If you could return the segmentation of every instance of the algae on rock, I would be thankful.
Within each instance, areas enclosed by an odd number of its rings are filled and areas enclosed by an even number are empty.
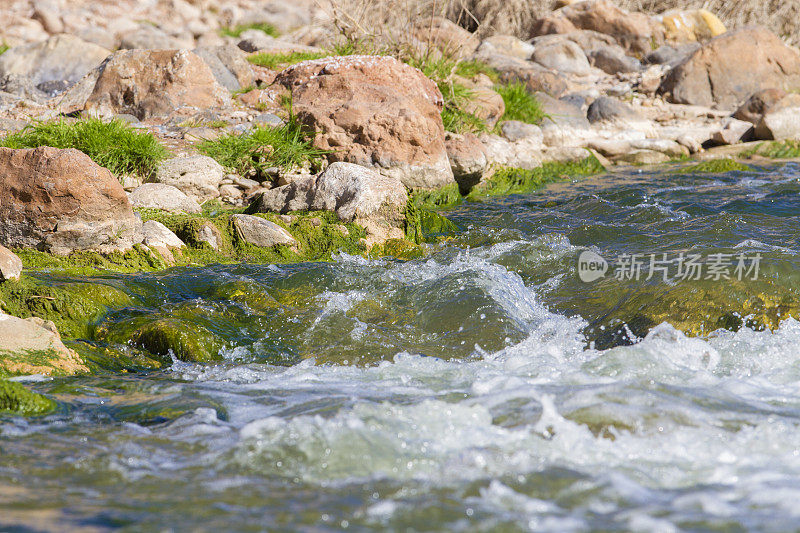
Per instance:
[[[4,380],[0,380],[0,414],[5,413],[11,413],[24,416],[33,416],[46,414],[53,411],[56,407],[56,403],[52,400],[29,390],[19,383]]]

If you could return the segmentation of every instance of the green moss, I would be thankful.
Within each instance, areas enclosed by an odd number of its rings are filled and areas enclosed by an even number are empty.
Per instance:
[[[454,183],[432,190],[422,190],[414,192],[412,196],[412,201],[415,206],[419,208],[429,209],[433,209],[455,205],[461,202],[463,198],[459,188],[458,184]]]
[[[159,162],[167,157],[169,153],[150,133],[136,130],[117,118],[106,123],[96,117],[74,121],[65,119],[48,122],[36,122],[17,132],[9,135],[0,141],[0,146],[15,148],[32,148],[40,146],[49,146],[62,149],[74,148],[83,152],[99,165],[108,169],[116,175],[127,174],[136,174],[145,178],[154,172]]]
[[[66,371],[62,365],[64,362],[63,354],[60,354],[54,350],[25,350],[27,351],[8,352],[0,351],[0,378],[35,373],[45,373],[51,376],[58,376],[71,375],[76,372]]]
[[[794,140],[782,141],[766,142],[759,146],[756,153],[765,157],[776,159],[789,159],[800,158],[800,141]]]
[[[681,172],[690,173],[723,173],[733,171],[746,171],[753,170],[748,166],[729,158],[723,158],[704,161],[694,165],[681,169]]]
[[[19,281],[0,283],[0,305],[5,313],[22,318],[37,317],[53,321],[61,335],[72,338],[88,338],[90,334],[90,323],[105,315],[109,309],[120,308],[132,305],[134,301],[126,293],[112,286],[96,281],[91,283],[40,281],[24,275]]]
[[[492,196],[528,193],[547,183],[574,177],[585,176],[599,173],[605,170],[601,163],[592,155],[580,161],[574,162],[548,162],[535,169],[503,168],[497,170],[491,178],[480,184],[468,194],[468,199],[477,200],[484,196]]]
[[[244,31],[252,29],[260,30],[273,37],[279,37],[279,32],[273,25],[266,23],[251,23],[253,24],[239,25],[232,27],[225,27],[220,29],[219,32],[221,36],[227,36],[237,38],[239,38]]]
[[[410,242],[418,244],[425,242],[434,240],[438,237],[455,233],[458,229],[451,221],[442,215],[431,210],[430,204],[424,204],[412,196],[409,200],[406,207],[406,239]],[[391,252],[386,255],[394,255]]]
[[[497,70],[478,60],[469,60],[459,62],[455,69],[456,74],[464,78],[471,79],[479,74],[483,74],[490,78],[491,81],[496,84],[499,83],[500,75]]]
[[[307,52],[299,52],[277,53],[264,52],[255,54],[248,57],[248,61],[256,65],[264,67],[273,70],[282,70],[292,65],[305,61],[319,59],[332,55],[327,52]]]
[[[8,412],[24,416],[33,416],[46,414],[52,411],[56,408],[55,402],[41,395],[28,390],[19,383],[0,380],[0,412]]]
[[[387,256],[394,257],[398,259],[412,259],[422,257],[424,252],[419,245],[404,239],[389,239],[381,245],[374,246],[370,251],[371,257],[382,257]]]
[[[114,252],[106,255],[96,252],[78,251],[64,257],[29,249],[14,250],[16,254],[22,259],[25,268],[34,270],[53,271],[75,275],[90,275],[102,271],[110,271],[124,273],[132,273],[164,269],[169,265],[159,255],[154,253],[144,246],[136,245],[131,250],[124,252]]]
[[[495,90],[502,96],[505,106],[505,112],[501,120],[515,120],[533,124],[538,124],[544,119],[546,115],[539,101],[534,95],[530,94],[524,84],[518,82],[502,86],[498,86]]]

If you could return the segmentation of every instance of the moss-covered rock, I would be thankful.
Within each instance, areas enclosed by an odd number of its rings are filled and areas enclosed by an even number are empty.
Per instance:
[[[11,413],[26,416],[33,416],[46,414],[53,411],[56,406],[55,402],[39,394],[30,391],[19,383],[0,380],[0,413]]]
[[[753,170],[748,166],[729,158],[723,158],[721,159],[714,159],[701,162],[681,169],[681,173],[724,173],[732,171],[748,171]]]

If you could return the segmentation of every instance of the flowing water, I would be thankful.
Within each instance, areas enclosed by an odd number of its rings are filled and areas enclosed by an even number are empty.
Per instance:
[[[800,276],[800,166],[791,163],[720,175],[622,173],[552,185],[535,193],[466,204],[445,212],[461,229],[421,259],[407,261],[340,256],[333,263],[215,266],[143,275],[110,275],[94,281],[123,287],[138,304],[105,317],[102,326],[111,328],[133,318],[176,316],[204,326],[224,342],[224,363],[204,365],[177,362],[165,370],[34,381],[30,386],[59,400],[59,412],[42,418],[0,417],[0,529],[40,530],[233,531],[291,530],[548,531],[797,530],[800,524],[800,323],[792,319]],[[616,279],[612,263],[626,254],[681,254],[762,256],[757,279],[709,279]],[[606,276],[589,284],[578,279],[577,257],[588,249],[612,262]]]

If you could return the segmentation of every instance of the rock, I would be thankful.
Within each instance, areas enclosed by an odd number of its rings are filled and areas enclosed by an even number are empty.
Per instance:
[[[248,30],[242,33],[241,37],[236,46],[245,52],[250,53],[272,48],[273,47],[273,43],[276,39],[262,31],[253,29],[255,30]]]
[[[478,118],[489,128],[493,128],[497,122],[505,114],[505,104],[502,96],[490,88],[475,83],[461,78],[458,81],[468,88],[471,94],[471,98],[462,107],[463,110],[474,115]]]
[[[687,43],[687,44],[671,46],[672,45],[664,45],[648,53],[644,58],[644,63],[654,65],[667,65],[670,67],[675,67],[684,61],[702,46],[698,43]]]
[[[5,414],[12,413],[19,416],[37,416],[46,414],[55,410],[57,405],[54,401],[40,394],[31,391],[27,389],[20,383],[0,379],[0,411]]]
[[[75,352],[64,345],[53,322],[35,318],[22,319],[0,312],[0,372],[12,374],[73,374],[90,372]],[[28,353],[36,357],[27,358]]]
[[[749,122],[756,125],[760,122],[764,114],[770,107],[774,105],[786,96],[786,92],[780,89],[768,88],[757,92],[750,96],[737,110],[732,116],[736,119]]]
[[[425,46],[431,46],[449,57],[462,58],[471,55],[477,48],[480,42],[476,36],[448,19],[441,17],[422,18],[415,24],[412,30],[413,36],[421,43],[425,43]]]
[[[600,69],[609,74],[636,72],[642,69],[640,61],[632,57],[626,55],[621,47],[617,46],[603,46],[593,50],[588,54],[588,58],[592,66]]]
[[[316,193],[317,180],[314,176],[301,179],[295,180],[285,185],[264,191],[251,206],[248,210],[249,213],[262,212],[274,212],[284,214],[295,211],[304,211],[310,209]]]
[[[532,138],[536,139],[540,142],[542,142],[543,136],[541,128],[538,126],[515,120],[511,120],[507,121],[503,121],[500,125],[500,131],[503,137],[512,142]]]
[[[644,149],[640,149],[622,155],[614,159],[615,162],[623,162],[635,165],[654,165],[668,162],[671,158],[667,155],[653,150]]]
[[[591,71],[587,57],[581,48],[573,42],[566,39],[560,42],[555,42],[548,44],[536,46],[531,59],[545,67],[561,72],[578,75],[588,75]]]
[[[729,145],[749,141],[753,131],[753,124],[749,122],[743,121],[733,118],[727,118],[723,124],[721,129],[713,134],[711,140],[714,144],[723,145]]]
[[[683,134],[676,139],[676,142],[685,147],[692,154],[699,153],[702,149],[702,143],[693,136],[688,134]]]
[[[477,50],[478,55],[500,54],[524,60],[529,60],[534,51],[534,46],[511,35],[493,35],[483,40],[480,44]]]
[[[660,45],[664,40],[664,28],[659,22],[644,14],[627,12],[616,6],[609,0],[586,0],[558,9],[535,22],[532,36],[560,33],[568,33],[578,29],[591,30],[612,36],[628,51],[638,54],[644,54],[652,50],[653,44]]]
[[[722,34],[726,32],[726,28],[716,15],[705,9],[677,10],[666,11],[658,16],[665,28],[665,36],[668,41],[679,43],[705,41]]]
[[[0,246],[0,282],[11,280],[19,280],[23,267],[21,259],[10,250],[1,245]]]
[[[462,135],[454,134],[448,134],[445,144],[455,179],[459,185],[459,189],[465,194],[473,187],[479,183],[488,169],[489,163],[486,155],[484,146],[475,135],[467,133]]]
[[[554,98],[542,93],[534,93],[541,106],[546,118],[542,122],[543,126],[550,124],[556,124],[581,128],[589,128],[590,124],[580,107],[568,102]]]
[[[149,50],[168,50],[179,49],[187,47],[192,47],[193,44],[170,36],[160,29],[149,24],[142,24],[139,29],[122,35],[119,48],[123,50],[132,50],[136,49]]]
[[[232,45],[225,45],[212,47],[203,47],[195,49],[194,53],[204,60],[211,70],[217,82],[230,91],[236,91],[255,85],[255,79],[246,55],[237,47]]]
[[[203,242],[209,245],[214,250],[219,250],[222,245],[222,235],[218,228],[212,222],[203,222],[198,230],[196,238],[198,242]]]
[[[113,50],[117,48],[119,43],[114,33],[103,28],[95,27],[85,27],[74,33],[79,37],[86,42],[93,43],[108,50]]]
[[[229,92],[217,83],[210,69],[200,57],[187,50],[121,50],[113,54],[101,65],[67,92],[61,102],[62,107],[95,111],[101,114],[131,114],[141,120],[154,116],[166,114],[185,105],[205,109],[227,105],[230,101]]]
[[[229,200],[238,200],[244,196],[244,192],[240,188],[235,185],[231,184],[222,184],[219,189],[219,193],[220,197]]]
[[[0,78],[12,74],[29,79],[34,86],[46,82],[59,81],[71,84],[75,83],[97,66],[111,53],[108,49],[84,41],[77,37],[65,34],[52,36],[45,41],[20,46],[12,48],[0,55]]]
[[[783,98],[769,107],[765,112],[755,128],[755,135],[757,139],[764,140],[775,140],[800,139],[800,94],[793,93],[787,95]]]
[[[11,248],[33,248],[62,255],[78,250],[95,250],[105,253],[118,250],[127,250],[141,240],[140,226],[120,182],[106,169],[101,167],[80,151],[73,149],[61,150],[49,147],[16,150],[0,147],[0,243]]]
[[[193,213],[202,213],[202,208],[196,201],[174,186],[161,183],[145,183],[134,190],[129,196],[130,202],[134,207],[143,208],[159,209],[172,212]]]
[[[528,92],[535,93],[540,92],[558,98],[566,92],[568,87],[565,78],[556,72],[535,63],[526,62],[522,68],[517,68],[506,70],[501,70],[501,82],[507,84],[509,83],[520,82],[525,85]]]
[[[519,168],[530,169],[540,167],[542,163],[542,145],[534,140],[526,139],[512,143],[497,135],[484,133],[480,135],[479,139],[484,146],[487,159],[489,164]]]
[[[45,101],[48,97],[46,93],[37,88],[29,78],[15,74],[10,73],[0,78],[0,91],[6,94],[11,95],[35,102],[40,103]]]
[[[34,5],[32,18],[40,22],[45,31],[51,34],[58,34],[64,32],[64,25],[59,15],[58,6],[54,3],[38,1]]]
[[[373,168],[385,175],[400,179],[407,187],[415,189],[434,188],[454,182],[444,144],[444,130],[440,113],[444,102],[438,87],[418,70],[389,57],[365,56],[327,58],[299,63],[280,73],[275,82],[291,90],[294,110],[298,119],[316,133],[314,144],[318,149],[333,150],[328,160],[350,162]]]
[[[639,118],[635,111],[622,102],[614,98],[606,97],[600,97],[593,102],[589,107],[587,111],[587,117],[590,123],[605,122],[610,121],[630,119],[634,120]]]
[[[750,27],[726,33],[709,41],[665,77],[658,92],[665,95],[670,102],[677,103],[709,106],[716,104],[723,108],[733,108],[754,92],[768,88],[777,88],[789,91],[800,88],[800,53],[786,45],[776,36],[767,30],[757,27]]]
[[[151,220],[144,223],[142,227],[142,231],[144,238],[143,244],[150,247],[176,248],[177,249],[185,247],[184,242],[179,238],[174,233],[161,223],[155,220]]]
[[[194,155],[195,156],[178,157],[164,160],[159,165],[153,180],[156,182],[171,185],[179,189],[189,196],[201,203],[205,201],[219,196],[219,187],[226,174],[224,167],[208,156]]]
[[[689,150],[684,146],[670,139],[649,139],[634,139],[630,141],[631,146],[633,149],[654,151],[659,152],[671,158],[677,158],[684,157],[689,155]]]
[[[257,216],[242,214],[235,214],[230,217],[238,238],[249,244],[261,247],[272,247],[278,245],[282,245],[295,246],[297,242],[285,229],[274,223]]]

